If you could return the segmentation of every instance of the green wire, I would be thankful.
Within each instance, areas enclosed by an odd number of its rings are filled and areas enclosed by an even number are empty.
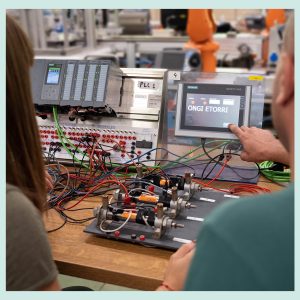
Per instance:
[[[53,106],[53,113],[55,124],[56,129],[58,134],[59,139],[62,144],[62,145],[69,155],[74,158],[74,160],[81,164],[83,167],[89,169],[89,168],[90,167],[83,163],[83,161],[78,159],[75,155],[76,154],[72,153],[65,143],[64,140],[65,139],[73,149],[76,149],[76,146],[66,137],[61,128],[58,121],[57,110],[57,108]],[[80,152],[83,156],[85,155],[81,150],[77,148],[78,152]]]
[[[270,161],[264,161],[259,164],[259,167],[262,169],[261,172],[265,177],[273,181],[280,182],[290,182],[290,180],[291,176],[290,171],[284,172],[286,171],[265,170],[263,169],[265,169],[273,167],[275,164],[274,162]]]
[[[164,169],[168,168],[172,166],[178,162],[179,162],[184,158],[189,155],[201,148],[202,148],[202,145],[201,145],[190,151],[184,155],[180,157],[173,162],[169,163],[162,167]],[[223,142],[222,144],[218,145],[215,147],[207,151],[207,153],[209,153],[227,144],[230,141],[224,140],[216,140],[206,143],[206,145],[209,144],[219,142]],[[206,155],[205,153],[202,153],[194,157],[186,159],[184,162],[184,163],[189,162],[189,161],[194,160],[200,157],[202,157]]]
[[[72,143],[69,139],[63,132],[59,124],[57,111],[57,107],[53,106],[53,113],[55,124],[59,139],[62,144],[62,145],[69,155],[74,158],[75,161],[79,163],[85,168],[89,169],[89,167],[76,157],[74,153],[72,153],[65,143],[65,140],[75,151],[75,149],[81,154],[84,156],[86,155]],[[157,165],[151,167],[153,168],[159,168],[164,169],[169,168],[179,162],[187,156],[193,153],[202,147],[202,145],[197,147],[191,151],[187,152],[186,154],[178,158],[174,161],[167,164],[163,166],[159,166]],[[209,153],[213,151],[222,146],[226,145],[229,141],[225,140],[216,140],[205,143],[207,144],[219,142],[223,142],[223,143],[207,151],[207,153]],[[185,159],[184,162],[185,163],[198,158],[207,155],[204,153],[202,153],[194,157]],[[112,164],[108,164],[116,167],[121,165],[122,164],[113,163]],[[127,168],[130,170],[135,170],[135,166],[131,166]]]
[[[56,129],[58,134],[59,139],[61,142],[64,148],[67,152],[68,154],[74,158],[74,160],[81,164],[82,166],[88,169],[89,169],[89,167],[76,157],[74,153],[72,153],[65,143],[64,140],[74,149],[75,149],[84,156],[85,156],[85,154],[71,142],[68,138],[63,132],[59,124],[57,111],[57,107],[53,106],[53,113],[55,124]],[[112,163],[113,164],[108,163],[106,164],[109,166],[111,165],[115,167],[122,166],[122,164]],[[127,169],[131,170],[135,170],[135,166],[131,166]],[[152,168],[160,168],[160,166],[152,166]]]
[[[60,132],[61,137],[63,137],[70,145],[74,150],[76,150],[83,155],[85,155],[81,150],[77,148],[63,132],[63,131],[60,126],[58,121],[57,108],[55,107],[53,107],[54,118],[57,130]]]

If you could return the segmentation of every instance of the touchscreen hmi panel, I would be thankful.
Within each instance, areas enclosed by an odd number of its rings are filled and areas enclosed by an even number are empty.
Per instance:
[[[202,84],[179,84],[177,104],[176,121],[175,135],[186,136],[206,137],[211,138],[236,138],[228,129],[229,123],[248,126],[249,116],[249,112],[251,93],[251,86],[244,85],[222,84]]]

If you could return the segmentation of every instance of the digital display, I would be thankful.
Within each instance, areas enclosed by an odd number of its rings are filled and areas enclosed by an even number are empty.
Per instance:
[[[238,85],[206,84],[185,84],[183,88],[182,111],[180,128],[190,130],[200,130],[229,132],[228,125],[231,124],[243,125],[246,96],[246,86]]]
[[[46,80],[46,84],[55,85],[57,85],[59,83],[60,75],[62,67],[62,65],[58,64],[51,64],[49,65],[48,66]]]

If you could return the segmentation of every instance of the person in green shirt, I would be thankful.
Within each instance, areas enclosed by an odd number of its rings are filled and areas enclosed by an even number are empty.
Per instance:
[[[206,220],[202,230],[199,235],[196,243],[191,243],[186,245],[173,254],[167,268],[164,281],[159,290],[218,291],[294,291],[294,185],[290,184],[288,188],[279,192],[253,197],[233,200],[217,208]],[[294,175],[294,18],[292,14],[287,24],[284,36],[283,47],[276,73],[272,111],[274,124],[281,142],[289,154],[289,161],[293,181]],[[245,134],[245,128],[234,127],[235,133],[242,140]]]

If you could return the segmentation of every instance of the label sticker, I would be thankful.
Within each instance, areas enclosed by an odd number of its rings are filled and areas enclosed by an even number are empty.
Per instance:
[[[204,220],[204,218],[195,217],[187,216],[186,219],[189,220],[201,222],[205,221]]]
[[[148,102],[148,108],[160,108],[161,106],[161,96],[159,95],[155,95],[151,94],[153,95],[149,95]]]
[[[134,95],[133,104],[132,102],[132,107],[137,108],[146,108],[148,103],[148,95]]]
[[[231,198],[240,198],[240,196],[228,194],[224,194],[224,197]]]
[[[181,75],[180,71],[169,71],[168,74],[168,80],[177,80],[179,81],[181,76],[179,75]]]
[[[213,203],[217,200],[213,199],[212,199],[201,197],[198,199],[202,201],[211,202]]]
[[[175,237],[174,236],[173,241],[175,241],[186,244],[192,242],[192,240],[184,239]]]
[[[262,81],[264,78],[264,76],[258,75],[250,75],[248,78],[249,80],[254,81]]]
[[[142,81],[138,81],[137,86],[139,87],[137,88],[143,89],[154,90],[158,90],[160,86],[159,83],[159,81],[149,81],[146,80]]]

